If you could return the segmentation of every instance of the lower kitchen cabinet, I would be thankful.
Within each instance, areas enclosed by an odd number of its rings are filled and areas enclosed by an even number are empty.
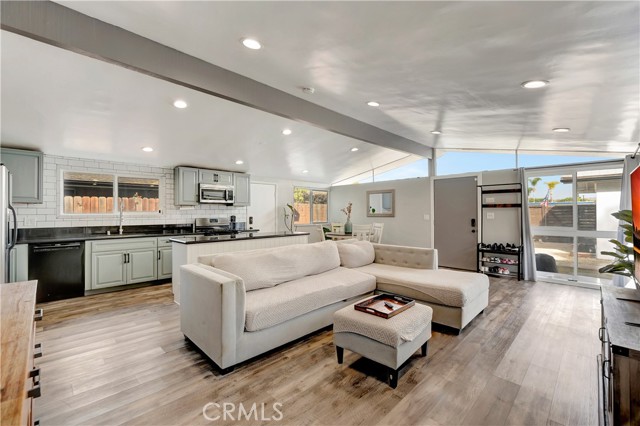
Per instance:
[[[92,290],[158,280],[157,243],[157,238],[116,239],[93,241],[87,244],[85,263],[86,267],[85,276],[85,289]]]
[[[123,285],[127,284],[127,275],[126,254],[121,251],[113,251],[115,252],[95,253],[91,256],[91,289],[98,289],[108,287]]]
[[[128,264],[127,273],[127,283],[130,284],[151,281],[158,279],[157,274],[157,268],[156,257],[157,249],[154,247],[153,249],[137,250],[133,250],[128,252],[127,260]]]
[[[164,279],[171,278],[172,274],[172,245],[171,241],[167,238],[158,238],[157,275],[157,279]]]

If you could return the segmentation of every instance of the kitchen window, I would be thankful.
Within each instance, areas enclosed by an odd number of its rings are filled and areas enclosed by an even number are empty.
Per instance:
[[[129,176],[120,176],[113,174],[70,171],[62,171],[63,200],[61,205],[63,214],[85,215],[104,214],[113,214],[117,212],[121,203],[124,212],[133,212],[152,213],[160,211],[160,179]]]
[[[294,207],[298,213],[294,220],[294,224],[299,225],[318,223],[327,223],[328,219],[328,190],[318,190],[300,187],[294,187]]]

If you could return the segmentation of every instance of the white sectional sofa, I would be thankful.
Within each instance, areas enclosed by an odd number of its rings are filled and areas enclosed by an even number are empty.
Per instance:
[[[489,284],[486,275],[437,269],[437,250],[348,241],[342,242],[325,241],[319,243],[295,245],[269,249],[201,256],[198,263],[181,266],[180,308],[182,333],[223,370],[229,369],[239,363],[332,324],[332,317],[334,312],[377,291],[387,291],[411,297],[433,308],[433,322],[461,329],[487,306]]]

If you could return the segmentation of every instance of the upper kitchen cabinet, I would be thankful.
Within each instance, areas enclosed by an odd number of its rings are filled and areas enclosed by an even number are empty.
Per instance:
[[[214,170],[200,169],[199,172],[199,183],[210,184],[216,184],[220,185],[229,186],[233,185],[233,173],[229,172],[219,171]]]
[[[175,181],[174,180],[175,202],[176,205],[197,205],[199,197],[198,198],[199,169],[187,167],[176,167],[174,171]]]
[[[234,173],[235,188],[234,199],[234,206],[250,206],[250,174]]]
[[[43,154],[42,152],[2,148],[0,152],[1,157],[0,160],[8,169],[12,175],[12,201],[16,203],[43,203]]]

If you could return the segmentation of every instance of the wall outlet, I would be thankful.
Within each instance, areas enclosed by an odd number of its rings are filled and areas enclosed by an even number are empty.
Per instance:
[[[495,203],[495,198],[493,197],[487,197],[486,199],[486,203]]]
[[[488,212],[487,215],[487,219],[495,219],[495,214],[491,212]]]
[[[430,216],[429,214],[425,214],[424,213],[423,218],[425,221],[429,221],[430,220]]]
[[[27,227],[34,227],[36,226],[37,218],[34,216],[26,216],[24,219],[24,226]]]

